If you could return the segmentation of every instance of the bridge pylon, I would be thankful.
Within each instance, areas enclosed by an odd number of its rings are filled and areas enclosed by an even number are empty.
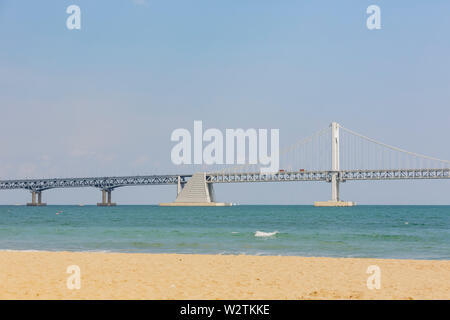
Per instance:
[[[340,201],[339,189],[340,177],[339,178],[340,164],[340,145],[339,130],[340,126],[337,122],[333,122],[330,124],[331,130],[331,182],[331,200],[327,201],[318,201],[314,203],[314,206],[321,207],[342,207],[353,206],[357,203],[350,201]]]
[[[41,190],[37,191],[36,190],[32,190],[31,192],[32,196],[32,201],[31,203],[27,203],[27,206],[46,206],[46,203],[43,203],[42,200],[42,192]],[[36,197],[37,195],[37,199],[36,201]]]
[[[116,203],[113,203],[111,194],[113,189],[102,189],[102,202],[98,203],[97,202],[97,206],[106,207],[112,206],[116,206]]]

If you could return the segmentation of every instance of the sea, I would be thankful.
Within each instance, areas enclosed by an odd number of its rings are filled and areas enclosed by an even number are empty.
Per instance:
[[[144,205],[124,205],[113,207],[51,205],[46,207],[0,206],[0,250],[59,251],[154,253],[281,255],[313,257],[347,257],[450,260],[450,206],[367,206],[363,205],[344,208],[334,208],[293,205],[240,205],[229,207],[164,207]]]

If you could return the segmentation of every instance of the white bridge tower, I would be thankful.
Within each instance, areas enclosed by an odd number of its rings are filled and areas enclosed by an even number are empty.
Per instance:
[[[356,203],[349,201],[340,201],[339,191],[340,177],[339,179],[340,163],[340,156],[339,149],[340,145],[339,132],[340,125],[336,122],[332,122],[330,126],[331,128],[331,184],[331,201],[318,201],[313,204],[316,206],[354,206]]]
[[[332,160],[331,167],[332,173],[332,178],[331,182],[332,186],[332,194],[331,201],[335,202],[339,201],[339,185],[338,174],[340,169],[339,166],[339,156],[340,158],[339,149],[339,124],[335,122],[331,122],[331,136]]]

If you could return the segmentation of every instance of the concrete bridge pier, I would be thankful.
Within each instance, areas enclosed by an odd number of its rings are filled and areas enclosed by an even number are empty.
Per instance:
[[[230,203],[215,202],[214,192],[212,183],[207,183],[206,178],[206,172],[194,173],[191,178],[187,182],[183,188],[184,183],[181,182],[181,176],[178,177],[177,190],[177,197],[175,201],[171,203],[160,203],[160,206],[229,206],[232,204]]]
[[[339,186],[338,173],[333,173],[332,176],[331,184],[332,186],[332,197],[331,201],[336,202],[340,201],[339,192]]]
[[[183,189],[185,185],[185,183],[183,182],[181,182],[181,178],[182,177],[178,176],[177,183],[177,198]]]
[[[46,206],[46,203],[42,203],[42,191],[31,191],[32,197],[32,201],[31,203],[27,203],[27,206]],[[36,195],[37,197],[37,202],[36,199]]]
[[[98,203],[97,202],[97,206],[117,206],[115,205],[117,204],[112,202],[111,192],[112,194],[112,189],[102,189],[102,202]]]

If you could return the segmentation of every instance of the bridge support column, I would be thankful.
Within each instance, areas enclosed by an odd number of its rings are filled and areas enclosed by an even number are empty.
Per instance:
[[[101,203],[97,203],[97,206],[116,206],[116,203],[113,203],[112,200],[111,192],[112,194],[112,189],[103,189],[102,192],[102,201]]]
[[[356,203],[349,201],[341,201],[339,194],[339,176],[340,164],[339,141],[340,143],[339,134],[339,124],[333,121],[330,126],[331,126],[331,146],[332,150],[331,155],[332,159],[331,164],[332,164],[331,173],[331,201],[318,201],[314,203],[314,206],[318,206],[320,207],[325,206],[329,207],[334,206],[354,206]]]
[[[46,206],[46,203],[42,203],[42,191],[31,191],[32,197],[32,201],[31,203],[27,203],[27,206]],[[37,202],[36,199],[36,195],[37,197]]]
[[[182,177],[178,176],[177,183],[177,198],[179,194],[180,194],[184,187],[186,183],[185,182],[181,182],[181,178]]]
[[[336,201],[340,201],[339,196],[339,181],[337,175],[337,173],[333,173],[331,182],[332,186],[332,196],[331,201],[338,202]]]
[[[111,206],[112,205],[111,198],[111,190],[109,190],[107,191],[108,197],[108,206]]]

